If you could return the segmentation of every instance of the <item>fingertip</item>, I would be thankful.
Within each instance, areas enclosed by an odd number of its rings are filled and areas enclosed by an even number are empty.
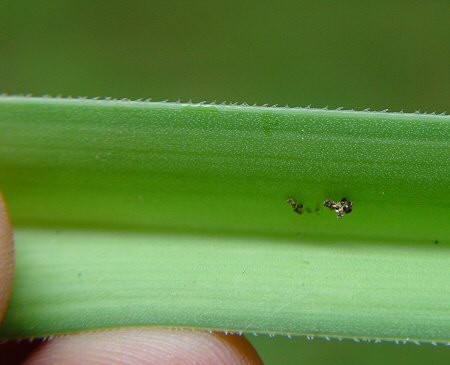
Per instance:
[[[260,358],[248,341],[243,336],[215,334],[196,330],[183,330],[152,328],[130,328],[77,334],[55,338],[42,345],[27,361],[26,365],[50,365],[54,364],[67,365],[83,364],[88,365],[100,364],[119,365],[148,365],[152,364],[165,365],[197,364],[202,365],[212,364],[219,365],[262,365]]]
[[[238,364],[260,365],[264,365],[256,350],[251,344],[244,336],[232,334],[216,333],[215,335],[222,341],[230,348],[238,354],[238,358],[243,361]]]
[[[7,308],[9,298],[11,290],[14,270],[14,256],[13,235],[12,228],[5,203],[2,195],[0,192],[0,322],[2,321]]]

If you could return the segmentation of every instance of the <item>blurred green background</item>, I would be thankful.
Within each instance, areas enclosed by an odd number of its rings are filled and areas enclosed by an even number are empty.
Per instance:
[[[440,112],[450,109],[450,0],[420,1],[280,1],[274,2],[252,1],[82,1],[64,1],[8,0],[0,2],[0,93],[19,94],[130,98],[230,102],[322,107],[356,109],[393,110]],[[450,349],[443,347],[345,342],[308,341],[303,338],[289,339],[280,336],[274,339],[249,336],[268,364],[390,364],[449,363]]]
[[[8,0],[0,2],[0,91],[8,93],[31,93],[35,95],[109,96],[119,98],[151,98],[157,100],[225,101],[299,106],[363,108],[415,111],[445,111],[450,107],[450,4],[449,0],[417,1],[275,1],[117,1],[64,1]]]

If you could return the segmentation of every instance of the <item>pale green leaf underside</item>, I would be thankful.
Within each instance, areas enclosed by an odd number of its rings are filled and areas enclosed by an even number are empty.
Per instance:
[[[45,335],[105,327],[150,325],[167,326],[187,326],[243,332],[266,332],[380,339],[403,339],[440,342],[448,341],[450,322],[448,310],[448,272],[450,257],[444,248],[435,247],[431,250],[419,245],[371,244],[364,242],[345,243],[289,242],[285,241],[179,235],[42,230],[34,229],[17,229],[17,270],[16,285],[10,311],[2,331],[3,336],[21,337],[35,333]]]
[[[10,309],[0,335],[4,337],[38,336],[97,328],[146,325],[187,326],[243,332],[281,333],[444,342],[450,341],[450,321],[449,178],[450,174],[448,141],[450,120],[447,116],[334,111],[280,108],[2,97],[0,101],[0,188],[4,191],[16,229],[17,271]],[[334,213],[321,206],[324,199],[331,198],[337,200],[345,196],[354,202],[354,211],[338,222]],[[304,215],[296,215],[284,200],[291,196],[306,206]]]

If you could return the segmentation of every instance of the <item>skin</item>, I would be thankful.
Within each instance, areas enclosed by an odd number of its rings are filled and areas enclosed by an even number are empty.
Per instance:
[[[5,313],[12,286],[14,267],[14,254],[12,228],[4,201],[0,192],[0,290],[0,322],[2,321]]]
[[[149,364],[170,365],[192,364],[201,365],[211,364],[224,365],[258,365],[263,363],[255,350],[245,338],[240,336],[194,330],[185,330],[150,328],[146,327],[82,333],[56,337],[48,340],[26,341],[9,341],[0,345],[0,363],[32,365],[73,365],[77,364],[94,365],[145,365]],[[0,193],[0,320],[4,318],[11,289],[14,269],[14,251],[12,230],[5,203]]]

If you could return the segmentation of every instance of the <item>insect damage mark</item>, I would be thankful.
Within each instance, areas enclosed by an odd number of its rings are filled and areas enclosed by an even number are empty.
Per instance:
[[[336,202],[330,199],[324,201],[323,204],[324,206],[329,208],[330,210],[334,210],[336,213],[338,219],[342,219],[345,213],[346,214],[350,214],[352,211],[352,202],[346,198],[343,198],[340,202]]]
[[[335,211],[338,219],[342,219],[345,214],[350,214],[353,209],[353,204],[348,198],[344,198],[338,202],[328,199],[323,202],[323,205],[331,210]],[[307,213],[311,213],[314,211],[308,207],[305,208],[303,204],[299,203],[292,198],[289,198],[285,201],[290,204],[294,212],[298,214],[302,214],[306,211]],[[318,215],[320,209],[318,205],[314,210]]]
[[[298,214],[303,214],[303,204],[301,204],[297,203],[294,199],[290,198],[286,200],[287,203],[291,205],[295,213],[296,212]]]

